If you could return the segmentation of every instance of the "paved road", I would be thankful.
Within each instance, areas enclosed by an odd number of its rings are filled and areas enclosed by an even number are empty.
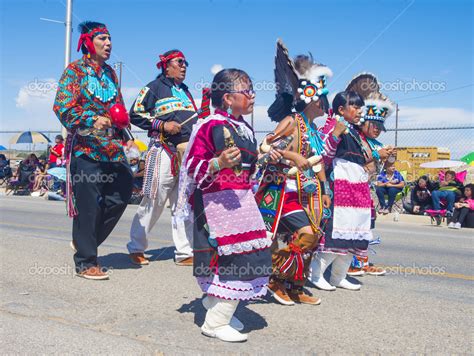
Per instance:
[[[202,336],[199,329],[205,314],[199,299],[201,295],[188,267],[174,266],[168,211],[153,232],[149,253],[153,262],[144,268],[134,268],[128,261],[125,246],[131,221],[135,208],[130,206],[116,229],[100,250],[102,265],[113,268],[110,281],[89,281],[73,276],[72,252],[69,247],[71,223],[65,215],[63,203],[28,197],[2,197],[0,201],[1,250],[0,353],[141,354],[184,354],[190,352],[200,354],[244,354],[377,353],[473,353],[473,265],[474,235],[468,230],[453,231],[443,227],[429,226],[429,221],[414,223],[385,221],[379,223],[376,232],[384,240],[371,260],[390,267],[390,274],[383,277],[362,276],[363,289],[358,292],[345,291],[325,292],[309,289],[324,299],[320,306],[301,305],[286,307],[276,304],[270,299],[253,302],[239,307],[237,314],[250,333],[249,342],[242,344],[227,344]]]

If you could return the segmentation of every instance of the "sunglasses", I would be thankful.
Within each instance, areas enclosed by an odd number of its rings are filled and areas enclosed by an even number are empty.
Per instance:
[[[179,59],[174,59],[169,62],[173,62],[176,63],[180,66],[186,65],[187,68],[189,65],[188,61],[187,61],[183,58],[177,58]]]
[[[230,91],[227,93],[237,93],[245,95],[247,98],[251,98],[251,97],[255,96],[256,92],[252,89],[244,89],[246,90],[241,90],[237,91],[233,90],[234,91]]]

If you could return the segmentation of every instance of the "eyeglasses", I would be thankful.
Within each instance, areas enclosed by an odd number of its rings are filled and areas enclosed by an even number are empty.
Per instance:
[[[188,61],[187,61],[183,58],[179,58],[177,59],[173,59],[169,62],[173,62],[176,63],[180,66],[186,65],[187,68],[189,65]]]
[[[256,92],[252,89],[244,89],[246,90],[242,90],[236,91],[237,90],[229,91],[227,92],[229,93],[237,93],[242,94],[249,98],[255,96]]]

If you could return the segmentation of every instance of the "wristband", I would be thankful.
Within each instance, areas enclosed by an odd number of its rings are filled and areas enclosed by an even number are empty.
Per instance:
[[[321,186],[322,195],[329,195],[331,190],[329,184],[329,182],[327,181],[323,181],[321,185]]]
[[[220,167],[218,161],[218,159],[216,158],[214,159],[213,160],[212,165],[215,171],[215,172],[219,172],[220,171]]]
[[[152,123],[152,129],[155,130],[160,130],[160,125],[162,124],[162,120],[156,119],[154,119]]]

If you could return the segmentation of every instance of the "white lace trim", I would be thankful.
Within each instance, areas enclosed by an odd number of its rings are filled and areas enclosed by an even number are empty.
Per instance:
[[[239,254],[251,251],[253,249],[257,250],[266,248],[271,246],[272,240],[266,237],[262,238],[247,241],[228,245],[220,246],[218,248],[218,255],[224,255]]]
[[[373,239],[373,235],[371,231],[341,231],[333,230],[332,234],[332,238],[334,239],[351,240],[363,240],[370,241]]]

